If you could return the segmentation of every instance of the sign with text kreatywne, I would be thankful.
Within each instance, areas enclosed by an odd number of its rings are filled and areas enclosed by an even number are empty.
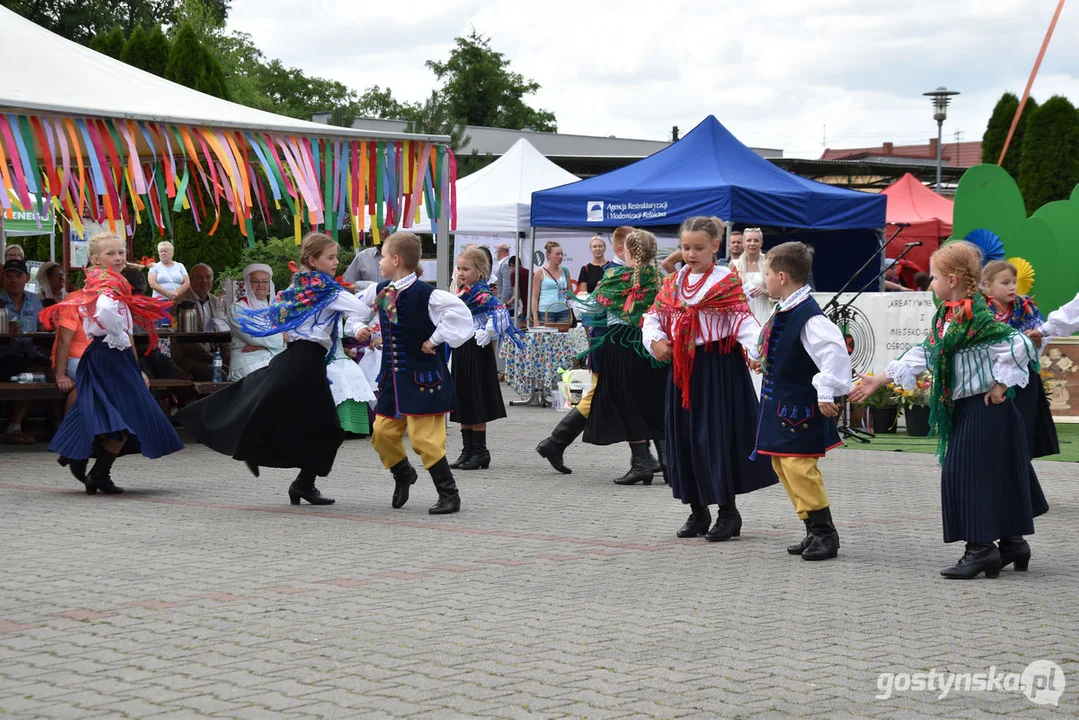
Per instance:
[[[885,293],[865,293],[857,297],[851,307],[845,307],[854,293],[843,293],[838,298],[841,311],[835,322],[844,333],[855,371],[881,373],[890,361],[899,357],[911,347],[922,342],[927,335],[936,309],[931,292],[889,292]],[[834,297],[835,293],[813,293],[814,297],[823,310]]]

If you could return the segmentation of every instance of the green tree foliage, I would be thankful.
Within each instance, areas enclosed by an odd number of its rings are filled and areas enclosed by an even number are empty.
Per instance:
[[[286,237],[273,237],[257,242],[254,247],[244,248],[235,264],[224,268],[220,273],[220,278],[242,279],[244,268],[250,264],[261,263],[269,265],[273,271],[272,275],[275,288],[279,291],[289,286],[292,279],[292,272],[287,264],[291,261],[299,265],[300,249],[291,235]],[[339,262],[337,274],[343,273],[354,257],[353,251],[342,248],[339,251]]]
[[[274,111],[289,116],[309,120],[314,113],[352,105],[358,100],[355,92],[340,82],[306,75],[301,69],[285,66],[278,60],[273,60],[258,70],[262,90],[269,100]]]
[[[357,117],[367,117],[383,119],[410,120],[413,116],[418,106],[397,101],[393,96],[390,88],[381,88],[377,84],[366,90],[360,97],[355,109]]]
[[[173,23],[178,4],[177,0],[0,0],[1,4],[55,33],[84,45],[90,45],[93,39],[115,27],[119,27],[125,37],[141,24],[148,27]],[[214,0],[209,3],[227,14],[229,0]]]
[[[469,144],[471,138],[465,132],[465,127],[463,123],[458,121],[452,113],[452,108],[445,98],[436,91],[432,91],[430,97],[421,105],[415,107],[406,126],[405,131],[410,133],[444,135],[450,136],[450,147],[456,153]]]
[[[982,141],[982,162],[989,164],[997,163],[1020,100],[1012,93],[1008,92],[1001,97],[994,109]],[[1037,110],[1038,105],[1034,98],[1029,98],[1017,126],[1002,166],[1013,178],[1018,178],[1024,137],[1028,119]]]
[[[128,37],[124,45],[121,53],[119,59],[129,65],[145,69],[141,63],[146,54],[147,36],[146,30],[140,25],[136,27]]]
[[[118,60],[120,60],[126,43],[123,30],[119,27],[114,27],[107,32],[95,36],[90,42],[90,48],[98,52]]]
[[[170,50],[166,73],[167,78],[180,84],[220,98],[231,99],[228,90],[224,74],[216,58],[200,41],[191,26],[184,24],[179,28]]]
[[[511,71],[509,61],[503,54],[492,49],[488,39],[473,29],[467,37],[458,37],[447,61],[428,60],[426,64],[443,84],[440,91],[449,106],[451,115],[464,124],[515,129],[528,129],[550,132],[558,130],[553,112],[533,109],[523,99],[541,89],[539,84]]]
[[[1068,198],[1079,181],[1079,114],[1071,103],[1063,96],[1054,96],[1030,115],[1023,140],[1022,153],[1017,182],[1025,201],[1028,213],[1032,213],[1047,203]]]
[[[165,34],[160,26],[155,26],[148,32],[144,46],[144,52],[140,62],[135,64],[146,71],[161,77],[165,77],[167,72],[167,66],[170,49],[170,44]]]

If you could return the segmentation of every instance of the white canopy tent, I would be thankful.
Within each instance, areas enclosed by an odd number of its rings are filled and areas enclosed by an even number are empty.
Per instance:
[[[0,7],[0,67],[5,68],[4,79],[0,86],[0,113],[10,113],[115,118],[192,126],[279,133],[294,136],[383,141],[409,140],[448,145],[449,138],[445,136],[398,134],[355,130],[296,119],[255,109],[207,95],[128,65],[52,33],[4,7]],[[448,234],[443,230],[439,235],[439,282],[448,282],[449,272]],[[142,137],[135,138],[139,155],[150,151]],[[3,220],[0,213],[0,243]]]
[[[530,230],[531,198],[533,192],[576,182],[580,179],[548,159],[523,137],[517,141],[506,153],[489,165],[457,181],[457,221],[455,233],[455,257],[468,243],[487,246],[494,255],[497,244],[506,243],[515,249],[514,255],[521,259],[522,267],[533,267],[537,254],[533,238],[531,249],[524,244],[525,233]],[[565,254],[565,264],[575,278],[578,267],[590,261],[589,242],[594,233],[551,229],[542,231],[536,237],[543,242],[554,240],[562,244]],[[420,222],[412,228],[417,232],[431,232],[431,221],[423,212]]]
[[[515,143],[504,155],[489,165],[459,180],[456,185],[457,197],[457,214],[456,233],[469,235],[515,235],[530,229],[531,197],[533,192],[576,182],[581,179],[549,160],[524,138]],[[431,223],[424,213],[419,224],[413,227],[418,232],[431,232]]]

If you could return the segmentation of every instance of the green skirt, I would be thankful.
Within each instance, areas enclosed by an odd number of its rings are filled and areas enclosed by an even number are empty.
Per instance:
[[[337,411],[341,427],[345,432],[361,435],[369,435],[371,431],[367,404],[349,399],[337,406]]]

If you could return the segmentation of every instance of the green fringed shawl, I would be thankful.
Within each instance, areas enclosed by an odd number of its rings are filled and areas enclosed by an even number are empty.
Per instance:
[[[659,290],[661,279],[658,269],[651,264],[638,269],[622,266],[608,269],[592,294],[587,296],[574,296],[576,306],[583,314],[597,318],[616,318],[619,322],[607,323],[607,332],[591,338],[589,348],[578,357],[583,358],[610,340],[619,342],[625,347],[650,360],[657,367],[661,365],[649,354],[640,341],[640,331],[644,315],[651,307]],[[616,328],[623,325],[633,329],[634,333],[616,332]]]
[[[974,298],[956,303],[942,303],[935,314],[929,336],[920,346],[925,352],[927,366],[933,373],[933,383],[930,398],[930,426],[938,435],[938,459],[942,464],[952,432],[952,417],[954,406],[952,396],[956,357],[959,352],[982,348],[1007,340],[1019,333],[1008,325],[997,321],[980,294]],[[963,366],[964,376],[980,374],[986,387],[993,387],[992,365],[976,361]],[[1036,357],[1027,364],[1036,371],[1038,363]],[[1017,358],[1017,366],[1025,364]]]

